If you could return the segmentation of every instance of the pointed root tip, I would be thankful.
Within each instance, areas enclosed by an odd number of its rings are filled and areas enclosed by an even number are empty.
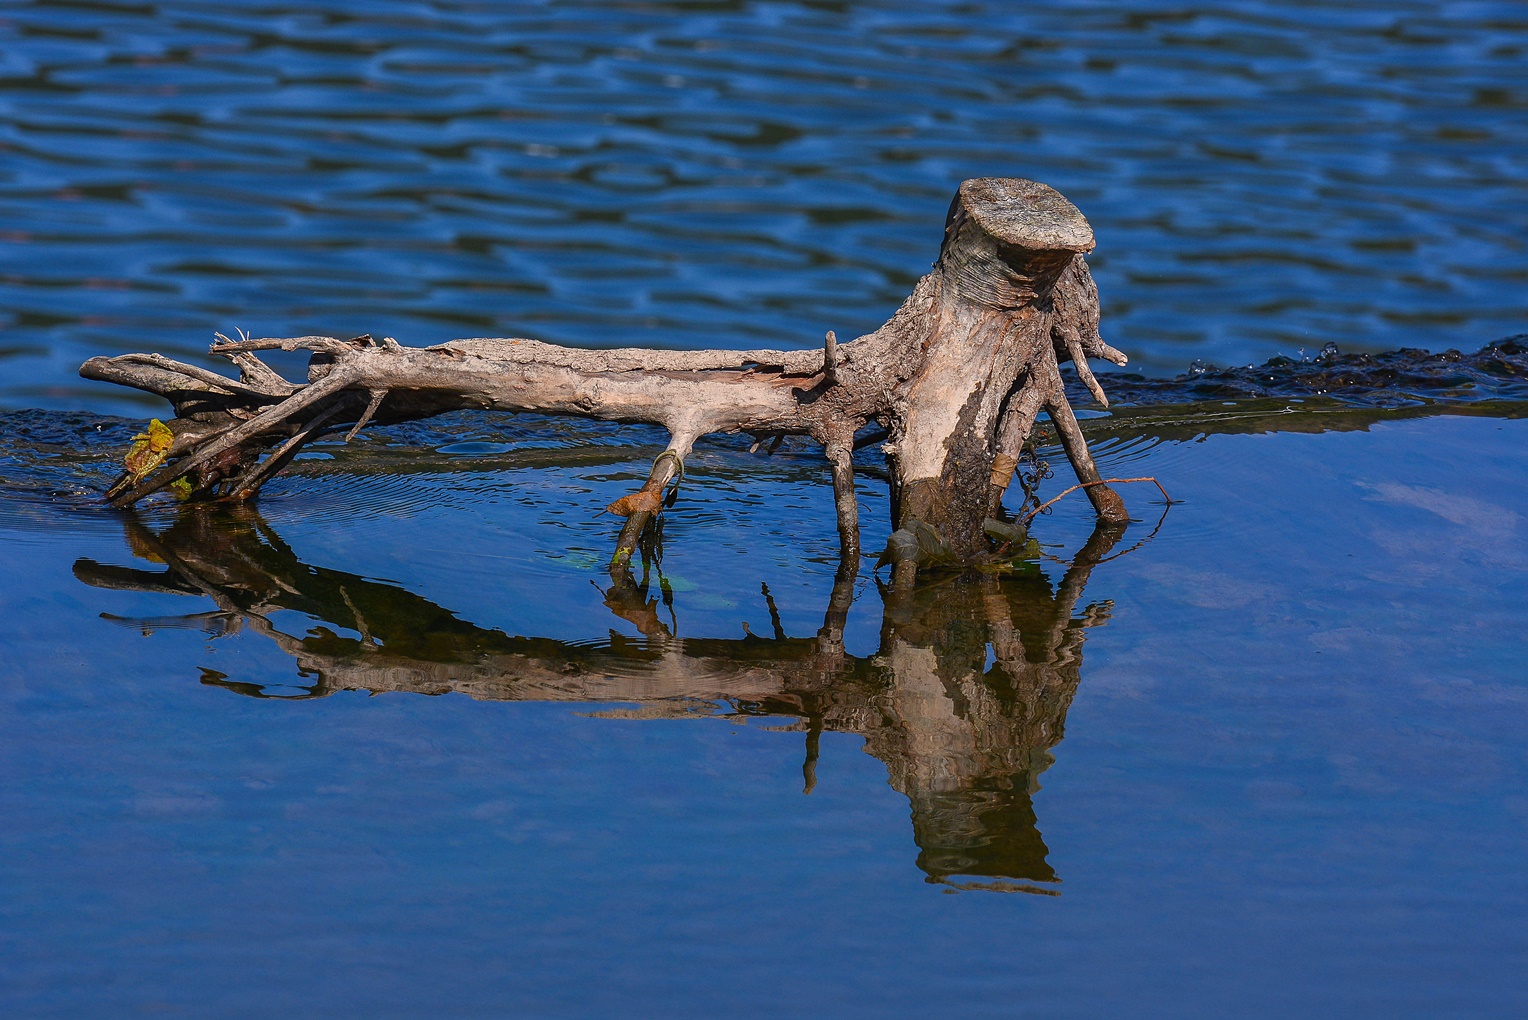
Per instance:
[[[1108,361],[1119,367],[1125,367],[1128,363],[1128,357],[1122,352],[1099,340],[1095,348],[1095,356]]]

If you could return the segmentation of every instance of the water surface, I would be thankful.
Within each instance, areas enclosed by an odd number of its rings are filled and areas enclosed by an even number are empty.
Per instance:
[[[0,1005],[13,1016],[1510,1016],[1523,1014],[1528,832],[1528,364],[1524,333],[1527,22],[1516,4],[1227,4],[1190,6],[841,3],[149,5],[43,2],[0,10],[0,894]],[[1129,528],[1100,531],[1075,495],[1035,523],[1039,551],[1007,574],[941,579],[905,596],[868,569],[839,586],[831,493],[819,450],[791,440],[771,457],[727,436],[702,440],[665,526],[663,559],[626,587],[603,573],[616,527],[599,509],[636,486],[663,442],[655,431],[503,415],[460,415],[315,446],[249,510],[208,512],[156,498],[131,515],[105,511],[98,497],[155,402],[76,379],[85,356],[145,349],[198,360],[213,329],[391,335],[411,344],[495,333],[587,344],[802,346],[875,328],[931,260],[954,185],[979,174],[1025,175],[1057,186],[1094,222],[1106,333],[1140,372],[1105,379],[1118,403],[1084,421],[1105,474],[1157,477],[1173,496],[1125,485]],[[867,549],[886,541],[886,490],[868,448],[857,473]]]
[[[945,207],[963,177],[1024,176],[1058,187],[1092,220],[1108,338],[1153,374],[1180,371],[1195,359],[1245,364],[1337,343],[1346,350],[1478,348],[1528,322],[1528,19],[1518,3],[1079,3],[1052,10],[1014,3],[516,3],[130,4],[40,0],[0,12],[0,406],[123,408],[125,398],[73,379],[86,356],[150,348],[195,357],[217,329],[248,328],[260,335],[372,334],[424,345],[460,336],[507,335],[594,345],[800,347],[878,327],[935,256]]]
[[[21,1015],[114,1015],[149,1008],[206,1015],[456,1013],[874,1015],[960,1003],[963,1014],[1188,1015],[1508,1015],[1522,1005],[1525,814],[1525,438],[1512,404],[1502,414],[1389,421],[1372,410],[1356,431],[1279,433],[1253,408],[1248,433],[1161,440],[1127,413],[1094,424],[1104,471],[1159,476],[1180,505],[1126,490],[1139,520],[1120,535],[1094,532],[1083,502],[1064,503],[1037,528],[1046,556],[1016,577],[938,584],[909,602],[880,594],[863,574],[837,649],[819,633],[834,621],[831,493],[818,462],[785,449],[771,461],[724,442],[703,449],[668,524],[663,574],[643,592],[616,591],[595,567],[611,535],[591,515],[635,479],[629,460],[592,455],[485,470],[472,450],[518,440],[485,424],[436,437],[465,454],[414,452],[403,475],[309,462],[254,511],[222,515],[157,504],[132,517],[95,511],[68,487],[98,480],[107,463],[12,448],[0,520],[15,577],[0,600],[3,641],[5,988]],[[861,487],[874,542],[884,537],[884,494],[872,480]]]

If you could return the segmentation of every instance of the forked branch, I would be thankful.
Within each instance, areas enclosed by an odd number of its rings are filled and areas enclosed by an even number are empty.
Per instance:
[[[1124,520],[1125,508],[1097,471],[1066,396],[1059,365],[1070,360],[1097,401],[1106,399],[1086,360],[1125,361],[1098,336],[1098,296],[1083,256],[1094,245],[1090,226],[1070,202],[1046,186],[1015,178],[965,181],[951,206],[939,259],[889,321],[875,332],[843,344],[830,331],[822,348],[794,351],[580,350],[524,339],[465,339],[423,349],[363,337],[219,338],[210,350],[238,367],[237,380],[151,353],[91,359],[80,368],[83,376],[161,394],[174,405],[173,441],[111,487],[110,502],[124,507],[173,484],[188,498],[247,501],[307,443],[348,427],[347,440],[370,423],[397,423],[462,409],[520,411],[662,426],[673,438],[640,490],[609,507],[627,518],[614,558],[616,567],[628,561],[644,528],[656,517],[696,438],[711,433],[747,432],[777,444],[784,435],[804,435],[821,444],[830,465],[842,553],[853,561],[860,548],[852,457],[859,428],[872,420],[885,430],[895,528],[920,522],[938,534],[958,560],[979,560],[988,548],[981,523],[998,507],[1038,413],[1045,410],[1101,519]],[[310,351],[307,383],[290,384],[257,358],[258,351]]]

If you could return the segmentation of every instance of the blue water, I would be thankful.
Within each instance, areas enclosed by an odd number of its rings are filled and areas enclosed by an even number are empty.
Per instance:
[[[1152,373],[1178,372],[1196,359],[1238,364],[1338,343],[1347,350],[1478,348],[1528,321],[1528,18],[1518,3],[1076,3],[1053,9],[1013,3],[524,3],[122,4],[8,3],[0,16],[0,407],[145,409],[73,378],[86,356],[153,348],[182,357],[202,353],[213,332],[376,334],[424,345],[464,335],[525,335],[565,344],[763,347],[815,346],[826,328],[851,337],[877,327],[935,256],[942,217],[959,180],[984,175],[1044,180],[1071,198],[1093,222],[1108,339]]]
[[[663,440],[647,429],[468,414],[315,447],[249,511],[217,514],[158,501],[129,516],[99,506],[127,438],[163,404],[75,377],[84,357],[148,349],[197,361],[214,330],[391,335],[410,345],[495,333],[569,343],[804,347],[878,326],[933,257],[949,195],[962,177],[1019,174],[1058,186],[1094,223],[1105,336],[1149,376],[1319,352],[1470,349],[1528,329],[1528,21],[1518,4],[947,5],[719,2],[656,4],[11,4],[0,9],[0,1013],[21,1017],[219,1016],[1518,1016],[1528,1010],[1528,637],[1528,429],[1519,359],[1332,361],[1124,388],[1136,402],[1084,420],[1105,475],[1156,476],[1176,503],[1144,484],[1120,488],[1136,521],[1104,534],[1075,495],[1035,524],[1042,557],[1013,577],[938,581],[906,601],[861,571],[837,652],[829,640],[838,539],[820,451],[792,440],[770,458],[724,436],[698,445],[644,590],[619,590],[603,572],[616,526],[598,510],[636,485]],[[888,497],[867,449],[857,478],[867,549],[886,541]]]
[[[608,610],[568,551],[595,540],[591,509],[629,485],[597,467],[511,469],[490,477],[409,474],[360,486],[352,514],[318,513],[297,495],[335,482],[298,478],[252,522],[211,526],[228,544],[172,539],[197,521],[146,520],[166,545],[124,538],[125,522],[102,515],[69,527],[10,519],[5,538],[13,584],[0,597],[3,841],[3,983],[13,1016],[121,1015],[141,1009],[204,1015],[878,1015],[953,1011],[963,1015],[1514,1015],[1523,1004],[1528,685],[1524,684],[1527,478],[1521,420],[1451,416],[1312,435],[1220,435],[1196,442],[1098,439],[1105,471],[1152,471],[1181,503],[1147,544],[1096,567],[1067,619],[1076,645],[1044,638],[1051,583],[1006,582],[999,597],[1061,687],[1008,702],[1006,667],[984,662],[981,617],[906,617],[884,638],[880,597],[863,590],[846,627],[847,653],[865,663],[817,690],[830,717],[804,797],[805,727],[789,705],[762,701],[801,650],[774,645],[760,584],[768,584],[792,639],[816,633],[831,583],[832,499],[786,462],[756,473],[766,492],[799,492],[786,524],[731,493],[724,476],[743,452],[714,451],[668,525],[674,639],[650,640]],[[988,790],[985,821],[925,797],[910,820],[907,774]],[[1041,532],[1051,553],[1070,558],[1091,528],[1083,504],[1063,504]],[[180,594],[100,586],[108,567],[194,581]],[[1163,509],[1131,490],[1141,516],[1115,551],[1146,535]],[[1027,714],[1054,719],[1048,737],[1025,743]],[[866,486],[866,514],[880,524],[885,499]],[[932,688],[919,659],[943,661]],[[161,565],[203,555],[196,571]]]

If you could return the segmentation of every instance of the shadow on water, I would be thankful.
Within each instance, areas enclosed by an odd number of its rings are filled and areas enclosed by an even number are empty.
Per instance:
[[[1017,575],[952,578],[907,592],[882,587],[883,615],[879,649],[866,657],[846,653],[843,635],[854,579],[840,575],[816,636],[788,637],[772,609],[774,635],[726,639],[678,638],[662,616],[673,618],[672,596],[660,579],[657,591],[627,575],[601,591],[607,607],[643,634],[594,646],[518,636],[480,627],[401,587],[303,562],[256,511],[187,510],[159,531],[133,515],[122,519],[131,553],[162,568],[115,566],[81,558],[73,568],[78,579],[95,587],[204,596],[216,605],[211,611],[172,617],[110,619],[140,629],[193,628],[218,636],[245,630],[258,633],[293,658],[308,684],[292,696],[204,669],[201,682],[253,697],[319,698],[339,691],[461,693],[477,699],[629,703],[593,714],[613,718],[667,718],[708,715],[790,718],[785,728],[805,733],[804,788],[815,786],[819,737],[826,731],[860,734],[868,752],[886,765],[890,785],[909,800],[919,865],[932,883],[1054,895],[1057,882],[1032,804],[1078,686],[1086,629],[1106,622],[1112,604],[1082,599],[1092,570],[1118,545],[1123,526],[1099,526],[1054,584],[1037,566]],[[319,622],[302,636],[282,630],[271,617],[278,610],[297,611]]]

